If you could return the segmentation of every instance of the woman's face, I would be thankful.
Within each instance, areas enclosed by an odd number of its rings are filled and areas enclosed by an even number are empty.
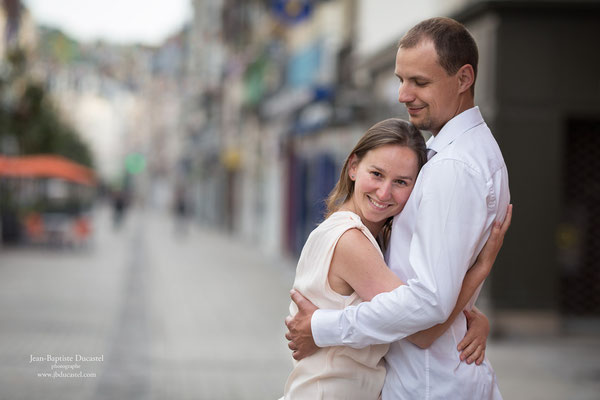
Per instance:
[[[407,147],[398,145],[386,145],[367,151],[362,160],[351,162],[349,170],[350,179],[356,181],[352,201],[353,211],[359,215],[367,227],[376,235],[388,218],[397,215],[404,207],[412,191],[418,172],[418,165],[417,156],[413,150]]]

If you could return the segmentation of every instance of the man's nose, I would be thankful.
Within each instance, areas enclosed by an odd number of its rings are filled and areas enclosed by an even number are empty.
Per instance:
[[[414,94],[407,84],[405,83],[401,83],[399,88],[398,95],[398,101],[401,103],[409,103],[413,101],[414,101]]]

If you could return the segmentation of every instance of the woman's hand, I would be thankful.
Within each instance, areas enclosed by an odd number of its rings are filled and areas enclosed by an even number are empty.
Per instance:
[[[468,365],[475,361],[476,365],[480,365],[484,361],[487,339],[489,335],[490,327],[487,317],[479,310],[475,306],[471,311],[463,310],[464,313],[467,319],[467,327],[468,329],[464,338],[458,345],[457,349],[461,352],[460,357],[461,361],[466,361]]]

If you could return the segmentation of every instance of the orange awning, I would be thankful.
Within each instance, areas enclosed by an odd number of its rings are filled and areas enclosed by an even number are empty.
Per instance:
[[[96,183],[95,175],[92,170],[86,167],[60,156],[50,155],[32,155],[34,156],[11,157],[6,157],[0,156],[0,176],[17,177],[34,177],[59,178],[85,185],[92,186]]]

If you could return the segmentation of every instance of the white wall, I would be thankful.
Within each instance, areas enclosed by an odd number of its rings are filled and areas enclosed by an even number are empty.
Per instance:
[[[398,0],[358,0],[357,25],[357,52],[360,57],[367,57],[377,51],[391,43],[397,42],[408,29],[423,19],[439,16],[447,16],[474,0],[422,0],[418,1]]]

